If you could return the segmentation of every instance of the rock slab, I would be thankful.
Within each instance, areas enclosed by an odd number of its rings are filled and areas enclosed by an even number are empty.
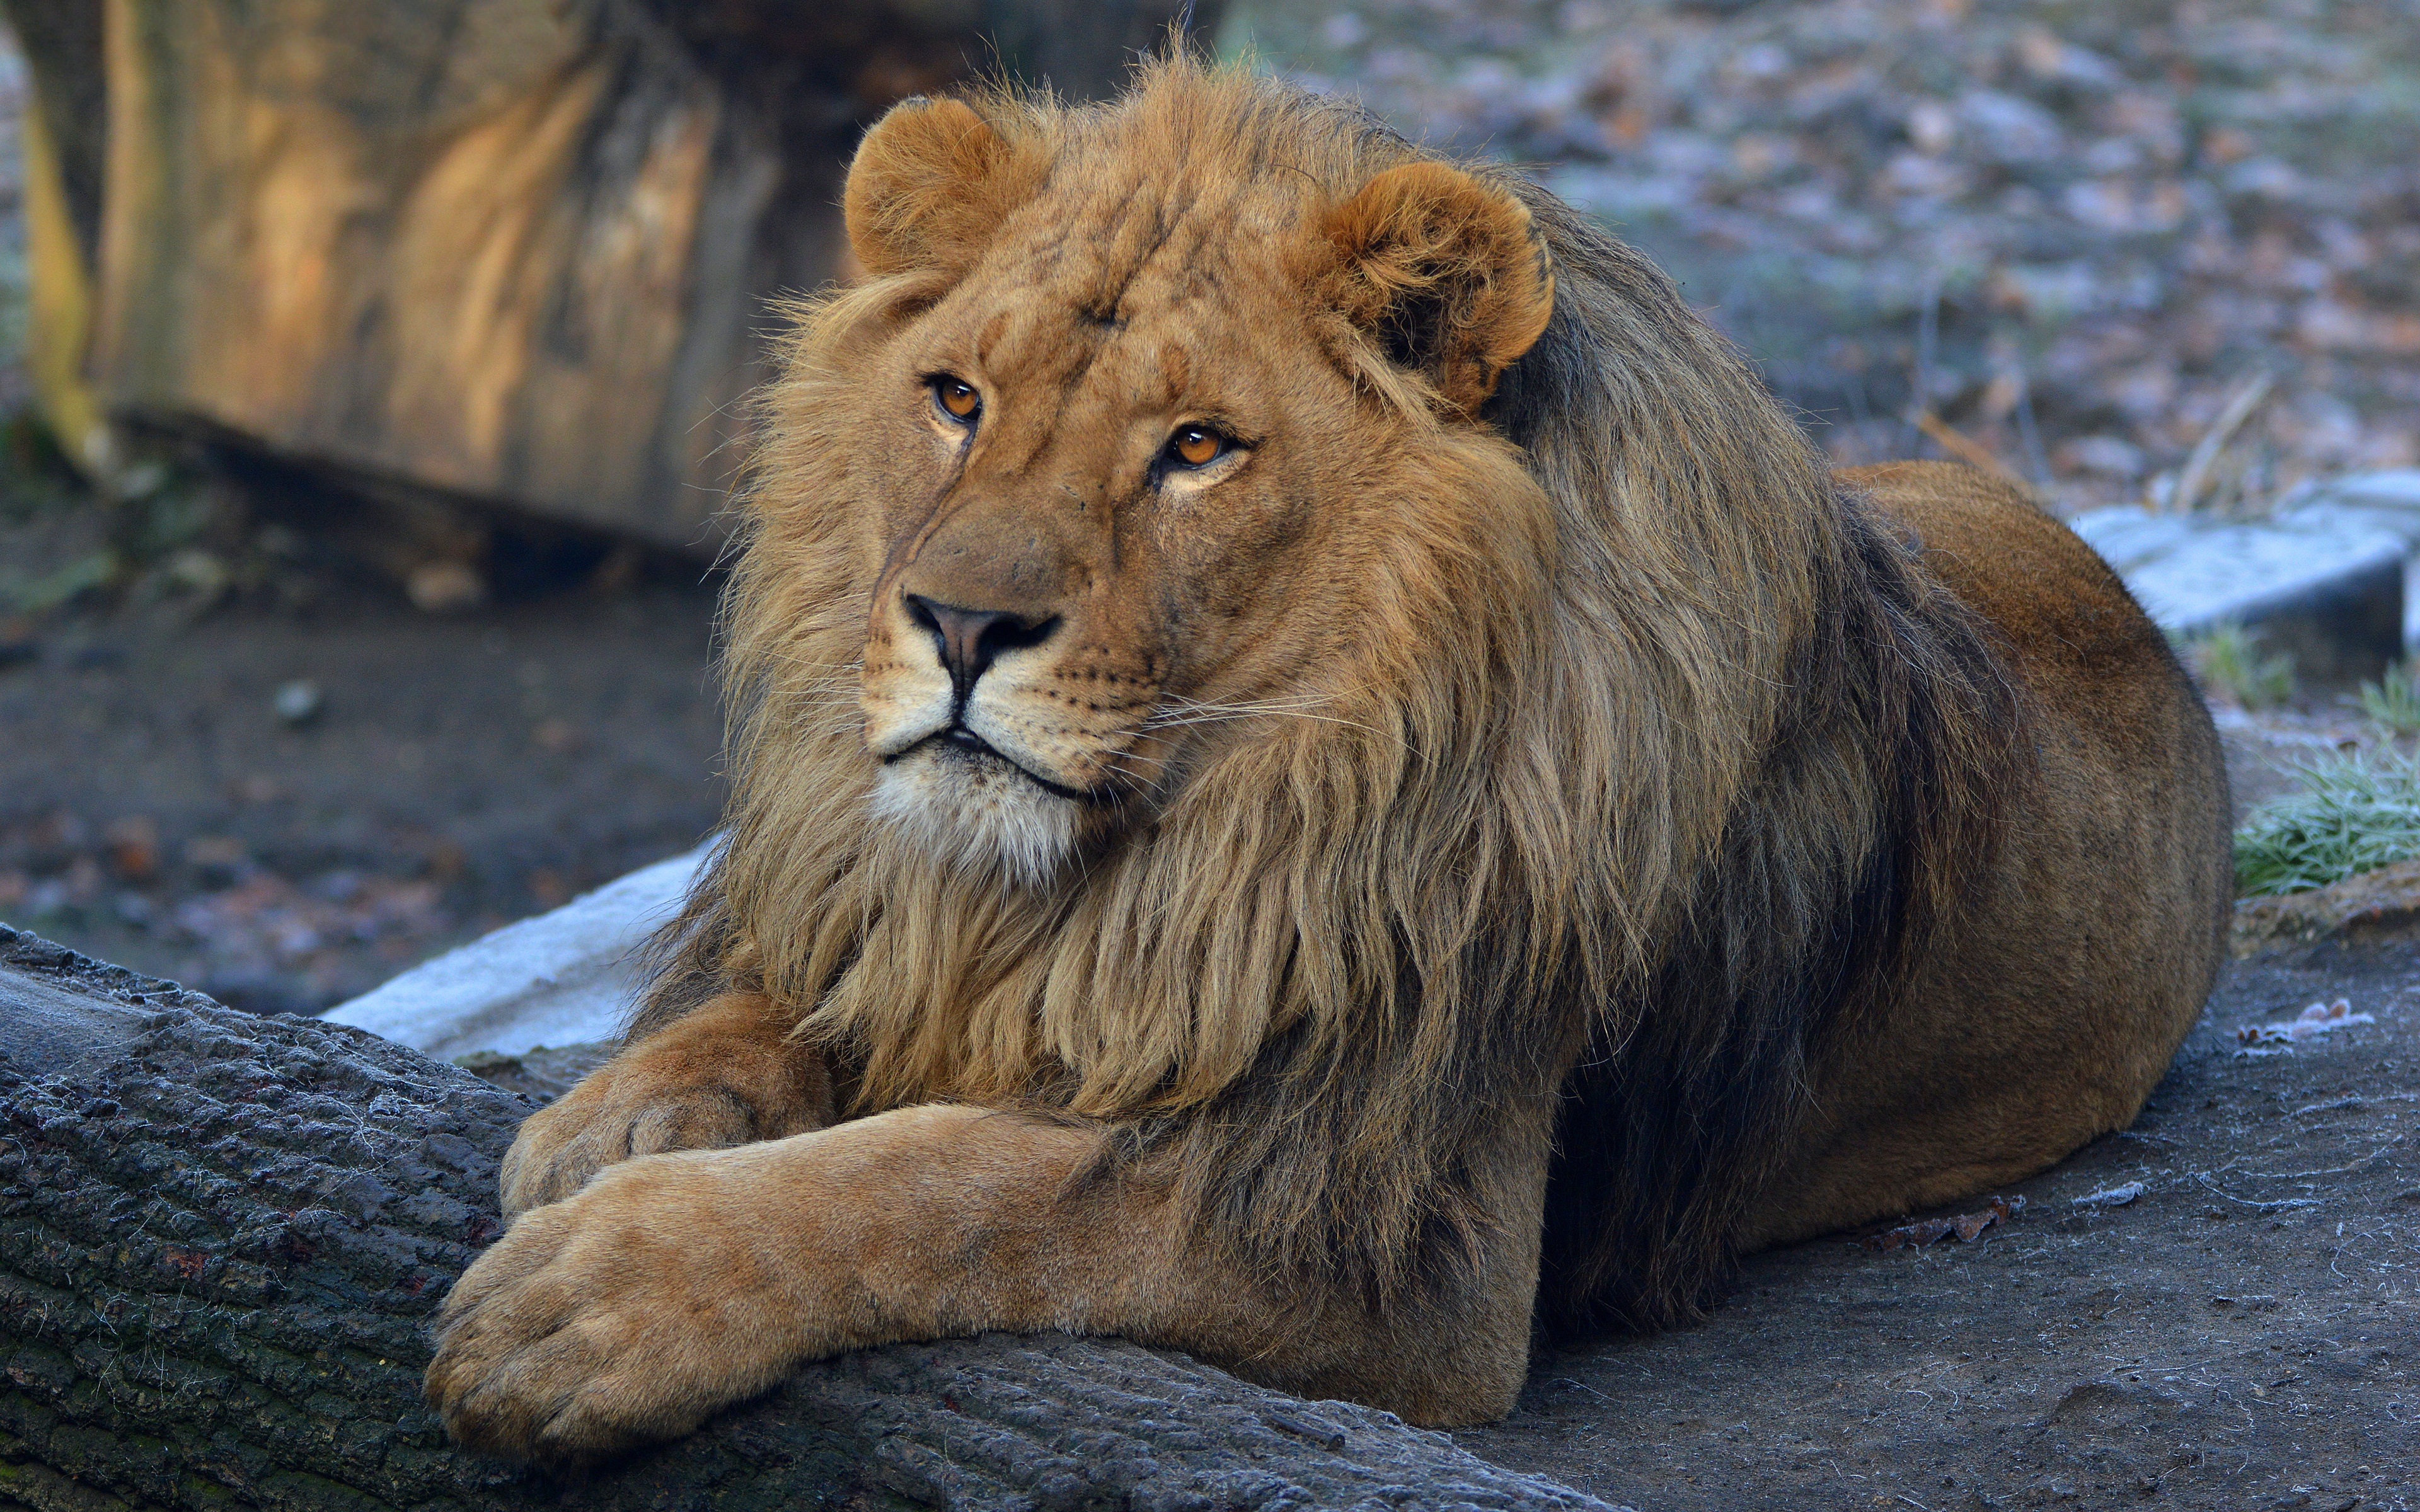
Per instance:
[[[638,958],[652,932],[676,913],[710,845],[645,867],[550,912],[517,922],[402,974],[374,990],[327,1011],[322,1020],[361,1028],[437,1057],[449,1059],[482,1053],[518,1057],[539,1047],[592,1044],[614,1040],[644,985]]]
[[[2291,652],[2304,675],[2334,680],[2375,675],[2386,662],[2420,645],[2420,469],[2344,476],[2292,495],[2266,518],[2239,520],[2205,515],[2155,513],[2134,504],[2093,511],[2069,521],[2072,529],[2108,561],[2162,628],[2188,636],[2231,623],[2260,629],[2270,646]]]

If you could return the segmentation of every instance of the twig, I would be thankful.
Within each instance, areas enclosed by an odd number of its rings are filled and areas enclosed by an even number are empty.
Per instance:
[[[1954,428],[1927,408],[1918,410],[1915,423],[1920,431],[1956,457],[1980,470],[2009,482],[2030,493],[2031,486],[2000,461],[1989,449]]]
[[[1936,353],[1939,309],[1942,293],[1942,276],[1936,268],[1928,271],[1925,281],[1913,377],[1914,391],[1910,406],[1909,425],[1921,427],[1916,417],[1931,409],[1930,389]],[[1906,451],[1913,453],[1912,440]]]
[[[2194,1173],[2196,1180],[2211,1193],[2230,1201],[2265,1212],[2322,1206],[2319,1200],[2304,1198],[2263,1201],[2239,1197],[2221,1189],[2201,1173]]]
[[[2216,420],[2197,443],[2180,474],[2169,501],[2169,511],[2180,514],[2191,511],[2217,461],[2235,434],[2257,409],[2273,386],[2274,375],[2263,369],[2240,384],[2227,400]]]
[[[2404,1135],[2399,1135],[2349,1165],[2332,1168],[2282,1173],[2268,1173],[2247,1170],[2239,1173],[2248,1178],[2266,1180],[2294,1180],[2353,1173],[2376,1162],[2402,1142]]]
[[[2047,497],[2052,486],[2053,477],[2042,444],[2031,397],[2029,377],[2020,368],[2019,375],[2021,386],[2016,412],[2021,441],[2038,494]]]
[[[2288,1117],[2300,1117],[2309,1113],[2347,1110],[2361,1110],[2375,1103],[2420,1101],[2420,1093],[2406,1092],[2381,1094],[2351,1094],[2328,1102],[2311,1104],[2292,1110]]]

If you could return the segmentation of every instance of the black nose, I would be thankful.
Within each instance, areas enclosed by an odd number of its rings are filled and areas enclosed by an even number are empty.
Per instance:
[[[1060,624],[1057,616],[1035,618],[1008,610],[970,609],[943,604],[912,593],[904,597],[909,616],[933,635],[940,660],[950,674],[957,700],[962,703],[976,682],[1001,653],[1041,643]]]

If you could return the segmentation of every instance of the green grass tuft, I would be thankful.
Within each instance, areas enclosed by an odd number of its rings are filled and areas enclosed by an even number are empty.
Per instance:
[[[2254,808],[2233,841],[2239,896],[2281,895],[2312,889],[2366,872],[2420,856],[2420,758],[2391,752],[2376,755],[2358,753],[2314,762],[2296,770],[2302,789],[2266,801]]]
[[[2288,654],[2264,656],[2259,649],[2259,632],[2228,623],[2185,640],[2182,653],[2188,667],[2206,690],[2248,710],[2282,704],[2293,697],[2297,685],[2294,658]]]
[[[2366,716],[2383,728],[2398,735],[2420,734],[2420,664],[2409,657],[2390,665],[2381,683],[2363,682],[2358,701]]]

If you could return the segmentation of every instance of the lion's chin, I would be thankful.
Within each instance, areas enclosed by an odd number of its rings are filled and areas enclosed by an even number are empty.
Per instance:
[[[996,756],[923,748],[884,766],[871,797],[871,815],[948,866],[999,875],[1020,886],[1047,884],[1076,849],[1078,804],[1043,788],[1010,763]]]

